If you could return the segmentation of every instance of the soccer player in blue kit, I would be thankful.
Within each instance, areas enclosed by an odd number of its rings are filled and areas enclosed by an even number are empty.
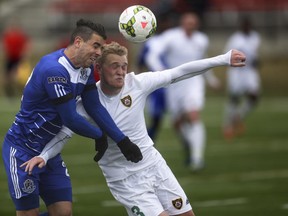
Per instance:
[[[20,167],[21,164],[39,154],[45,146],[61,129],[63,125],[80,135],[94,139],[99,152],[95,159],[99,161],[108,146],[105,133],[115,141],[127,160],[136,163],[142,160],[142,154],[137,145],[131,142],[129,138],[120,131],[105,108],[101,105],[93,76],[93,64],[101,54],[101,48],[106,39],[106,34],[103,26],[87,20],[79,19],[77,25],[71,36],[70,43],[66,49],[61,49],[43,57],[35,67],[30,76],[25,87],[21,101],[21,107],[5,137],[2,150],[3,159],[8,179],[9,191],[15,206],[17,216],[36,216],[40,215],[59,216],[72,216],[72,189],[69,174],[60,154],[49,161],[44,169],[34,169],[32,173],[26,173],[24,169]],[[91,124],[76,112],[76,99],[82,97],[84,108],[103,131]],[[44,200],[49,213],[39,214],[39,195]]]

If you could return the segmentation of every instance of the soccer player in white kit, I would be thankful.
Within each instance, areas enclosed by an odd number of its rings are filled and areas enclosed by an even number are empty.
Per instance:
[[[100,101],[107,110],[119,128],[130,137],[131,141],[137,143],[143,155],[143,159],[137,163],[133,163],[126,160],[117,147],[112,139],[108,138],[108,148],[96,145],[96,148],[103,157],[97,161],[105,177],[108,186],[115,199],[121,203],[126,209],[129,216],[141,215],[152,216],[182,215],[183,216],[194,216],[192,208],[186,195],[176,178],[166,163],[164,159],[154,146],[154,143],[148,135],[145,122],[144,112],[146,100],[149,94],[153,91],[157,89],[190,77],[200,74],[213,67],[226,65],[237,66],[241,66],[245,65],[245,55],[237,50],[233,50],[221,55],[211,58],[187,63],[175,68],[162,71],[138,73],[131,72],[127,74],[128,60],[128,53],[127,49],[115,42],[103,46],[102,54],[97,61],[97,65],[100,75],[100,81],[96,83],[99,94]],[[48,159],[58,154],[67,140],[67,135],[71,137],[72,133],[67,128],[63,128],[56,138],[49,142],[40,155],[23,164],[25,170],[31,172],[34,166],[43,167]],[[77,108],[78,112],[85,117],[91,119],[85,111],[81,101],[78,101]]]
[[[245,53],[246,57],[247,57],[246,66],[242,68],[229,68],[227,71],[227,83],[228,99],[225,107],[224,116],[223,134],[226,139],[230,140],[236,136],[242,134],[245,128],[243,122],[246,117],[255,107],[259,99],[260,87],[260,79],[258,71],[258,66],[259,62],[258,56],[258,52],[261,40],[259,35],[256,31],[252,29],[251,21],[247,16],[241,20],[240,25],[240,29],[233,34],[231,36],[227,42],[225,50],[226,51],[230,50],[232,47],[236,49],[240,50]]]
[[[171,116],[175,128],[184,142],[189,153],[187,159],[187,164],[193,171],[197,171],[203,168],[204,164],[204,154],[206,142],[206,136],[205,127],[200,115],[205,103],[205,80],[212,87],[219,87],[219,82],[211,71],[203,76],[197,76],[179,83],[175,83],[167,88],[166,94],[168,110]],[[156,47],[148,53],[147,61],[149,65],[157,70],[162,70],[166,68],[171,68],[190,61],[205,58],[209,43],[209,39],[206,34],[198,31],[199,20],[196,14],[192,13],[184,13],[180,19],[180,26],[166,30],[160,35],[160,39]],[[163,65],[161,59],[163,56],[167,66]]]

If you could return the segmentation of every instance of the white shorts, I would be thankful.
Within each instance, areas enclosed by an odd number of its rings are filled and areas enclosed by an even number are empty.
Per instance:
[[[233,94],[240,95],[244,94],[245,93],[258,93],[260,89],[260,78],[258,72],[251,68],[247,68],[243,67],[244,68],[232,68],[228,70],[228,83],[227,81],[228,87],[228,91]]]
[[[168,107],[172,120],[174,120],[178,118],[181,114],[193,111],[199,111],[203,109],[205,100],[205,84],[204,77],[202,76],[197,76],[184,80],[183,80],[177,83],[170,85],[167,89],[167,103]]]
[[[172,172],[164,160],[155,165],[130,176],[123,180],[108,183],[111,192],[115,199],[121,203],[126,209],[129,216],[141,215],[156,216],[165,211],[170,215],[177,215],[191,210],[192,208],[185,193]]]

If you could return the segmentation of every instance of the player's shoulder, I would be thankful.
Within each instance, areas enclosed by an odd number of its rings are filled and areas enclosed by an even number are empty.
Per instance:
[[[141,83],[144,79],[144,82],[146,78],[147,80],[147,76],[148,72],[137,73],[133,72],[129,72],[125,77],[125,84],[132,85],[134,85],[140,82]]]
[[[159,34],[153,36],[148,40],[147,41],[144,45],[147,49],[148,46],[149,48],[158,44],[161,40],[161,36],[163,35]]]
[[[210,42],[208,35],[206,33],[199,31],[195,31],[193,34],[193,41],[200,45],[204,46],[208,46]]]
[[[238,40],[244,38],[244,36],[242,32],[240,31],[236,31],[230,35],[229,40]]]
[[[61,50],[56,50],[58,51],[55,51],[51,53],[45,55],[40,59],[39,64],[43,64],[44,67],[44,63],[47,67],[54,65],[59,64],[58,61],[58,60],[62,55],[63,57],[63,52],[62,54]]]
[[[63,64],[59,63],[61,62],[60,60],[61,58],[65,58],[64,55],[63,51],[62,49],[48,54],[42,57],[36,66],[36,68],[35,69],[43,72],[44,73],[48,71],[55,71],[55,72],[59,71],[59,72],[64,70]]]
[[[253,30],[252,29],[251,34],[252,36],[256,38],[260,38],[260,35],[257,31]]]
[[[208,35],[204,32],[200,31],[196,30],[198,31],[194,31],[196,32],[194,33],[196,36],[197,37],[203,40],[204,40],[208,41],[209,39]]]

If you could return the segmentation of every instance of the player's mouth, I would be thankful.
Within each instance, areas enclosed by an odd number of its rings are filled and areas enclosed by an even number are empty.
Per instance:
[[[117,81],[121,81],[121,83],[124,79],[124,77],[117,77],[116,79]]]

